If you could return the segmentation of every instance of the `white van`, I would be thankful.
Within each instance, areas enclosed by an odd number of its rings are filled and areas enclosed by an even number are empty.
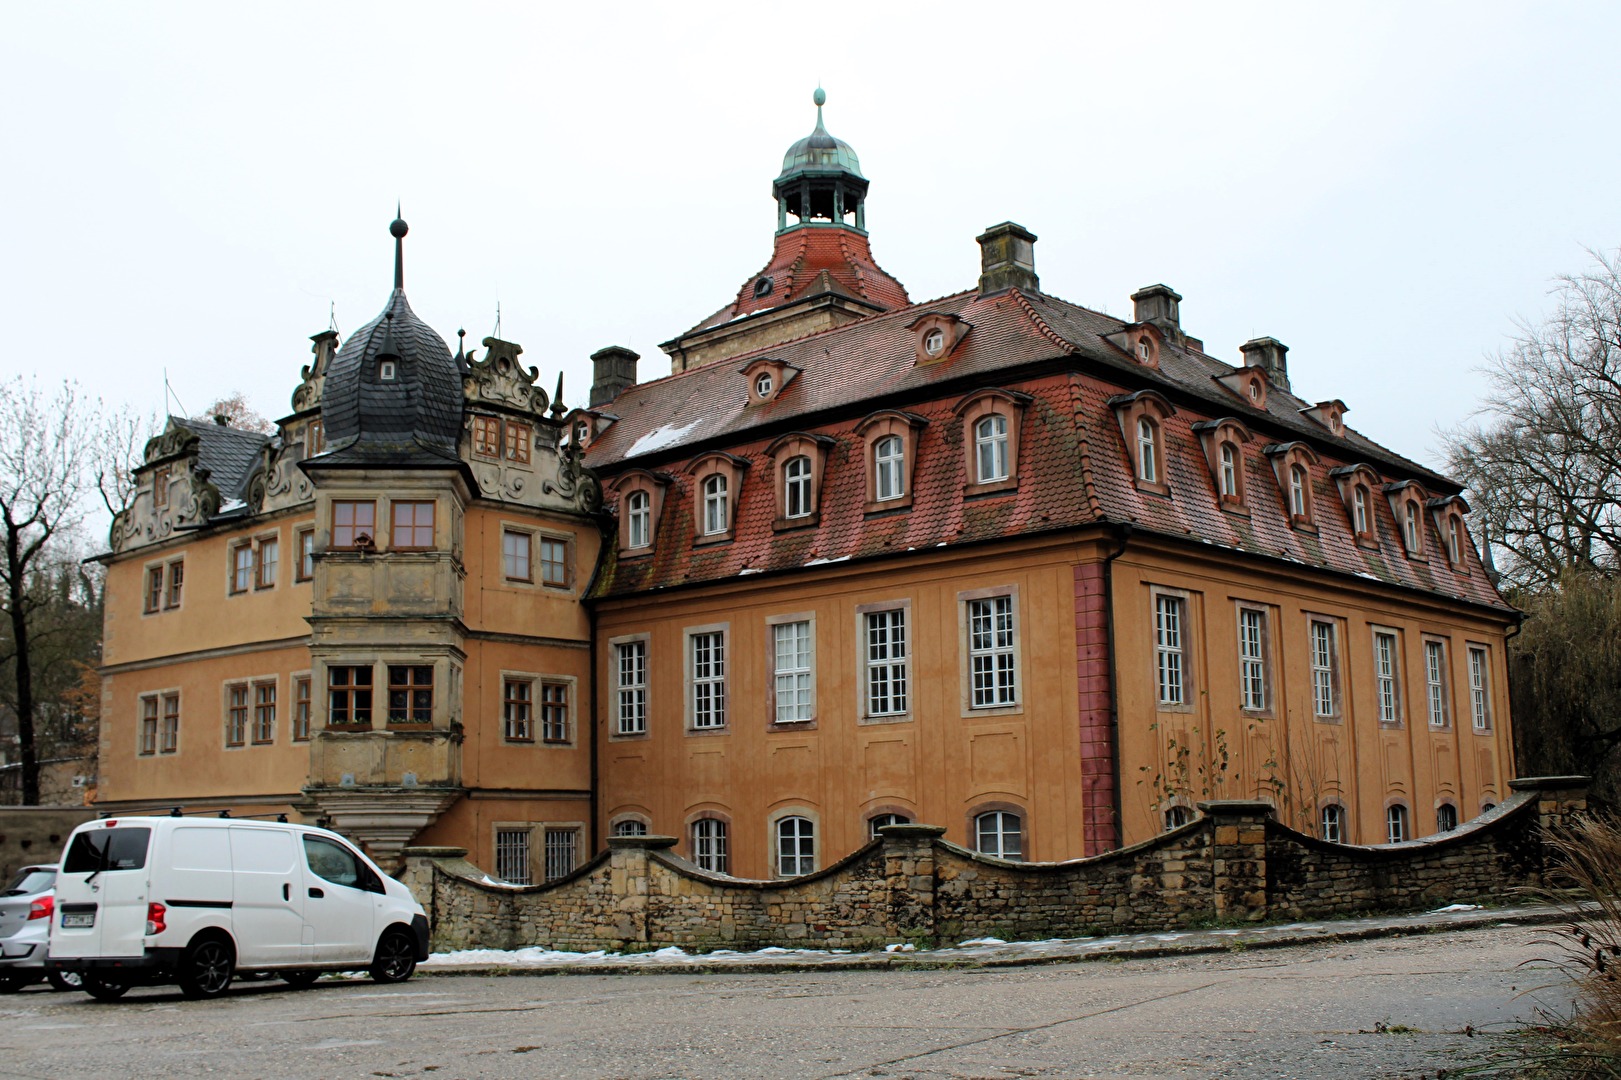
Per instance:
[[[175,981],[188,998],[223,994],[236,971],[271,971],[296,988],[311,985],[323,970],[367,969],[377,982],[405,981],[428,954],[428,924],[423,910],[404,885],[387,876],[343,837],[315,827],[245,819],[120,816],[82,824],[68,839],[56,884],[56,914],[50,933],[49,966],[57,972],[80,972],[85,990],[100,1000],[114,1000],[135,984]]]

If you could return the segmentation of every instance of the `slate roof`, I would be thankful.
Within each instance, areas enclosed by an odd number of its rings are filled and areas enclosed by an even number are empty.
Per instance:
[[[262,449],[273,441],[271,436],[243,429],[221,425],[210,420],[197,420],[170,416],[169,423],[184,428],[199,436],[198,464],[210,472],[209,480],[220,492],[223,501],[244,499],[249,477]]]
[[[323,386],[322,411],[330,451],[311,461],[323,465],[397,464],[420,460],[436,463],[459,461],[456,449],[461,426],[463,398],[461,386],[462,369],[443,339],[412,312],[402,288],[395,288],[384,311],[348,338],[332,361]],[[377,359],[387,347],[398,357],[398,377],[390,383],[379,380]]]
[[[1011,290],[989,297],[963,293],[876,316],[628,389],[601,410],[617,418],[591,444],[586,459],[607,481],[631,467],[661,470],[670,477],[653,553],[605,567],[596,595],[623,595],[737,576],[1115,522],[1174,537],[1505,608],[1472,549],[1461,572],[1437,557],[1428,562],[1407,558],[1385,499],[1375,499],[1381,547],[1373,552],[1356,546],[1331,468],[1366,461],[1389,480],[1418,479],[1436,496],[1457,493],[1459,485],[1349,430],[1340,437],[1298,412],[1310,404],[1274,387],[1261,411],[1213,379],[1234,368],[1201,352],[1165,343],[1157,369],[1140,365],[1104,339],[1128,324],[1043,294]],[[1010,494],[964,497],[963,426],[951,409],[966,393],[993,385],[1030,394],[1022,428],[1018,489]],[[862,417],[880,408],[901,408],[928,419],[918,438],[912,509],[867,515],[863,444],[852,430]],[[816,527],[774,533],[775,486],[766,447],[779,435],[795,429],[831,436]],[[1170,497],[1137,491],[1109,397],[1146,386],[1160,391],[1178,410],[1164,425]],[[693,480],[677,464],[715,448],[749,461],[737,503],[735,541],[693,547]],[[1249,518],[1222,511],[1193,423],[1228,416],[1239,417],[1256,435],[1246,454]],[[1323,460],[1311,470],[1319,532],[1292,529],[1264,445],[1298,439],[1311,444]],[[919,366],[912,322],[931,311],[957,316],[973,327],[945,361]],[[751,407],[742,367],[755,356],[770,356],[801,369],[774,401]],[[1442,542],[1427,519],[1428,551],[1441,552]]]

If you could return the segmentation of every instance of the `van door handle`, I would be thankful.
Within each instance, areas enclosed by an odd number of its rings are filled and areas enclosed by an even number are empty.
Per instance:
[[[308,896],[312,898],[320,898],[324,897],[324,891],[317,887],[310,887],[308,890]]]
[[[287,883],[283,883],[282,889],[284,901],[290,901],[290,885]]]

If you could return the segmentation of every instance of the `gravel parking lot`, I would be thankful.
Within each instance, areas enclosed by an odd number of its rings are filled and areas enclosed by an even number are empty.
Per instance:
[[[1186,957],[1095,962],[1021,968],[912,971],[813,971],[732,975],[422,976],[398,987],[328,980],[301,992],[274,982],[239,983],[224,1000],[191,1003],[169,988],[138,989],[112,1005],[36,988],[0,1000],[0,1077],[320,1077],[795,1078],[1418,1077],[1489,1052],[1509,1025],[1565,1003],[1566,989],[1556,973],[1520,965],[1551,951],[1535,943],[1547,930],[1516,926],[1420,936]]]

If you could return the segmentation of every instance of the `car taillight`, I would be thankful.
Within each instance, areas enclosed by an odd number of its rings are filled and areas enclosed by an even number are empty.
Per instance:
[[[29,913],[26,921],[51,918],[54,908],[54,900],[53,896],[48,895],[31,902]]]
[[[165,921],[166,909],[164,904],[153,902],[148,904],[148,914],[146,926],[146,935],[153,935],[161,933],[167,929]]]

